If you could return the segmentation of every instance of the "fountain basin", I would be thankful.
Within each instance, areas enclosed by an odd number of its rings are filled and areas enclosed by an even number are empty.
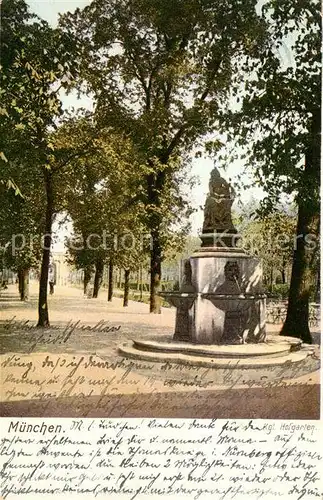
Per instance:
[[[188,292],[188,293],[177,291],[170,291],[168,292],[161,292],[158,294],[170,303],[170,304],[176,308],[183,308],[189,309],[192,307],[197,296],[197,293],[193,292]]]
[[[254,343],[263,342],[265,339],[265,324],[264,317],[266,295],[261,293],[221,294],[215,292],[201,293],[201,298],[211,302],[218,312],[214,317],[217,318],[216,325],[219,334],[217,344],[233,344]]]
[[[220,310],[226,312],[237,311],[245,311],[251,307],[256,301],[261,300],[266,300],[266,294],[249,294],[245,293],[239,294],[218,294],[215,292],[210,292],[208,293],[202,293],[201,296],[204,299],[210,300],[215,307]]]
[[[194,292],[176,291],[172,291],[168,292],[160,292],[159,295],[167,300],[170,304],[176,308],[176,319],[174,337],[173,337],[175,341],[192,342],[194,335],[194,309],[193,305],[195,304],[198,294]]]

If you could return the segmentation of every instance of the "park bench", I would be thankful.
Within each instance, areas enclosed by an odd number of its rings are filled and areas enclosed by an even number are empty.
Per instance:
[[[286,318],[287,312],[287,302],[269,302],[266,309],[266,318],[268,323],[275,324],[279,324],[284,322]],[[314,327],[318,326],[320,322],[320,304],[314,303],[310,303],[309,310],[309,326]]]
[[[266,314],[267,318],[267,322],[273,324],[278,324],[284,322],[287,312],[287,303],[285,302],[270,302],[267,306]]]
[[[309,326],[315,327],[320,325],[320,304],[316,303],[310,303],[309,312]]]

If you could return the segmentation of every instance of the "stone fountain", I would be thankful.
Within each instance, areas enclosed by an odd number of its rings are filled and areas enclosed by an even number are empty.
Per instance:
[[[202,247],[185,262],[183,282],[179,292],[164,292],[159,294],[177,308],[174,340],[183,340],[197,344],[220,345],[264,342],[265,338],[265,296],[262,290],[262,276],[261,261],[253,256],[247,255],[243,249],[238,247],[239,237],[232,222],[231,207],[234,200],[234,193],[232,188],[220,175],[216,167],[211,173],[208,196],[205,203],[203,231],[201,236]]]
[[[230,366],[230,361],[239,358],[240,367],[249,366],[255,367],[302,360],[312,351],[308,346],[304,349],[300,340],[288,337],[266,337],[266,298],[262,286],[262,267],[260,259],[246,253],[239,245],[240,238],[233,224],[231,210],[234,199],[234,190],[215,167],[211,173],[209,188],[204,210],[204,222],[201,236],[202,244],[184,263],[183,279],[179,291],[160,292],[160,295],[176,308],[175,332],[173,336],[166,339],[153,338],[146,340],[134,340],[131,346],[127,344],[119,348],[123,355],[154,361],[169,361],[207,366]]]

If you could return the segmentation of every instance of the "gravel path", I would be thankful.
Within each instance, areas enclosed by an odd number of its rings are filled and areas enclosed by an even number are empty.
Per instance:
[[[159,363],[133,362],[119,356],[118,346],[131,339],[171,336],[174,330],[175,308],[163,308],[161,315],[149,314],[149,305],[131,301],[127,308],[122,307],[122,299],[114,298],[112,302],[107,303],[107,292],[103,290],[98,299],[85,299],[80,289],[69,287],[56,287],[54,296],[49,296],[49,309],[51,328],[46,330],[35,328],[37,317],[37,284],[32,284],[30,300],[25,303],[18,300],[17,286],[11,284],[0,298],[0,332],[2,372],[3,383],[1,413],[10,416],[125,416],[227,418],[319,418],[319,383],[318,358],[309,358],[303,363],[300,371],[293,372],[293,367],[270,371],[234,369],[215,369],[195,371],[182,365],[163,366]],[[65,359],[64,366],[72,366],[82,358],[82,367],[71,379],[68,370],[52,368],[45,360],[48,356],[53,366]],[[26,374],[30,381],[21,378],[29,362],[34,368]],[[100,367],[101,360],[109,365],[121,363],[116,369]],[[98,366],[88,371],[86,365],[91,357]],[[270,333],[278,333],[281,325],[268,325]],[[294,379],[286,384],[276,381],[282,379]],[[78,386],[78,376],[82,379],[84,374],[85,382]],[[34,385],[34,378],[41,381],[40,387]],[[74,383],[71,398],[69,380]],[[315,343],[319,337],[318,331],[314,333]],[[52,379],[52,370],[59,379]],[[101,389],[106,386],[103,397]]]

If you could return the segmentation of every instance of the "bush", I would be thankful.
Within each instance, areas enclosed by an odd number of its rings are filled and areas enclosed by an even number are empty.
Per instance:
[[[271,298],[277,300],[286,300],[288,299],[289,291],[289,284],[276,284],[272,286],[272,291],[270,291],[265,285],[265,293],[267,294],[268,298]]]
[[[268,287],[264,286],[267,297],[276,300],[288,300],[289,292],[289,284],[274,284],[271,292]],[[310,302],[315,302],[317,301],[316,292],[316,288],[317,287],[313,286],[310,291]]]

